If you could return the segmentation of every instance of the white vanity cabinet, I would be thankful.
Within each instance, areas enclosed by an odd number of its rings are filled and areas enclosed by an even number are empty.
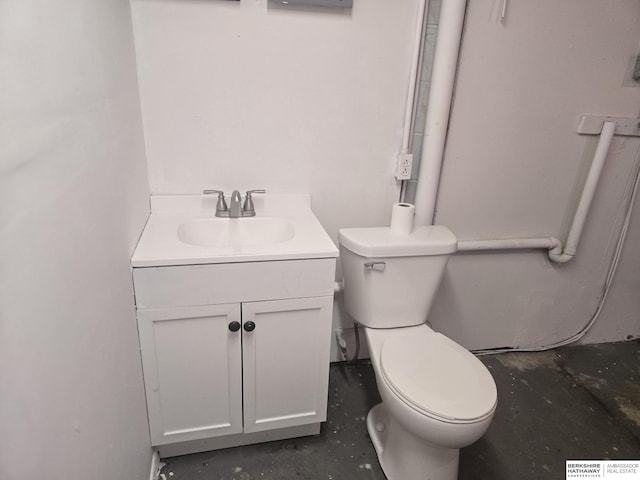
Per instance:
[[[260,302],[242,303],[243,331],[242,335],[244,422],[244,432],[248,433],[318,423],[325,420],[327,404],[332,296]],[[255,323],[255,329],[248,333],[245,329],[249,322]]]
[[[242,351],[240,331],[231,332],[228,327],[234,321],[239,325],[241,319],[240,304],[219,305],[152,310],[142,310],[138,312],[138,324],[152,444],[157,445],[239,433],[243,432],[242,395]]]
[[[326,419],[331,323],[335,258],[133,268],[140,341],[152,443],[166,456],[317,433],[321,422]]]

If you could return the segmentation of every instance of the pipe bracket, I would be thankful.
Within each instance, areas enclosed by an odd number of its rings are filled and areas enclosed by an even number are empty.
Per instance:
[[[577,125],[576,132],[583,135],[600,135],[604,124],[604,122],[615,122],[616,124],[614,135],[623,136],[640,136],[640,118],[615,117],[602,115],[583,115]]]

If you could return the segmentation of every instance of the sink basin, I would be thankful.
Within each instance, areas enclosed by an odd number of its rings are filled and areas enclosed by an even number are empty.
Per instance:
[[[337,249],[310,208],[310,196],[305,194],[281,195],[262,195],[254,200],[257,216],[246,218],[215,218],[216,199],[208,195],[163,195],[151,197],[151,212],[131,260],[132,267],[183,266],[230,263],[332,258],[338,257]]]
[[[285,219],[276,217],[253,217],[249,218],[218,218],[196,219],[179,224],[177,234],[180,241],[190,245],[214,247],[237,247],[260,246],[282,243],[292,239],[295,233],[292,223]]]

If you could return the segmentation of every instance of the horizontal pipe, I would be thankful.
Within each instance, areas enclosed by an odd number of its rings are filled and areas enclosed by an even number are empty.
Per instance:
[[[553,237],[506,239],[469,240],[458,240],[458,251],[479,251],[502,250],[533,249],[546,249],[550,260],[557,263],[565,263],[569,261],[575,256],[577,248],[602,171],[616,127],[616,122],[604,122],[594,157],[568,234],[564,248],[561,241]]]
[[[538,238],[524,238],[502,239],[470,240],[458,240],[458,251],[478,251],[501,250],[536,249],[544,249],[551,250],[562,246],[562,243],[557,238],[551,237],[540,237]]]

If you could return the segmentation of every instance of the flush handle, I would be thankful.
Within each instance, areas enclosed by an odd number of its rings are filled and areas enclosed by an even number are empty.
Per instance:
[[[386,262],[380,261],[377,261],[373,262],[368,262],[364,263],[364,268],[367,270],[373,270],[384,271],[386,267]]]

